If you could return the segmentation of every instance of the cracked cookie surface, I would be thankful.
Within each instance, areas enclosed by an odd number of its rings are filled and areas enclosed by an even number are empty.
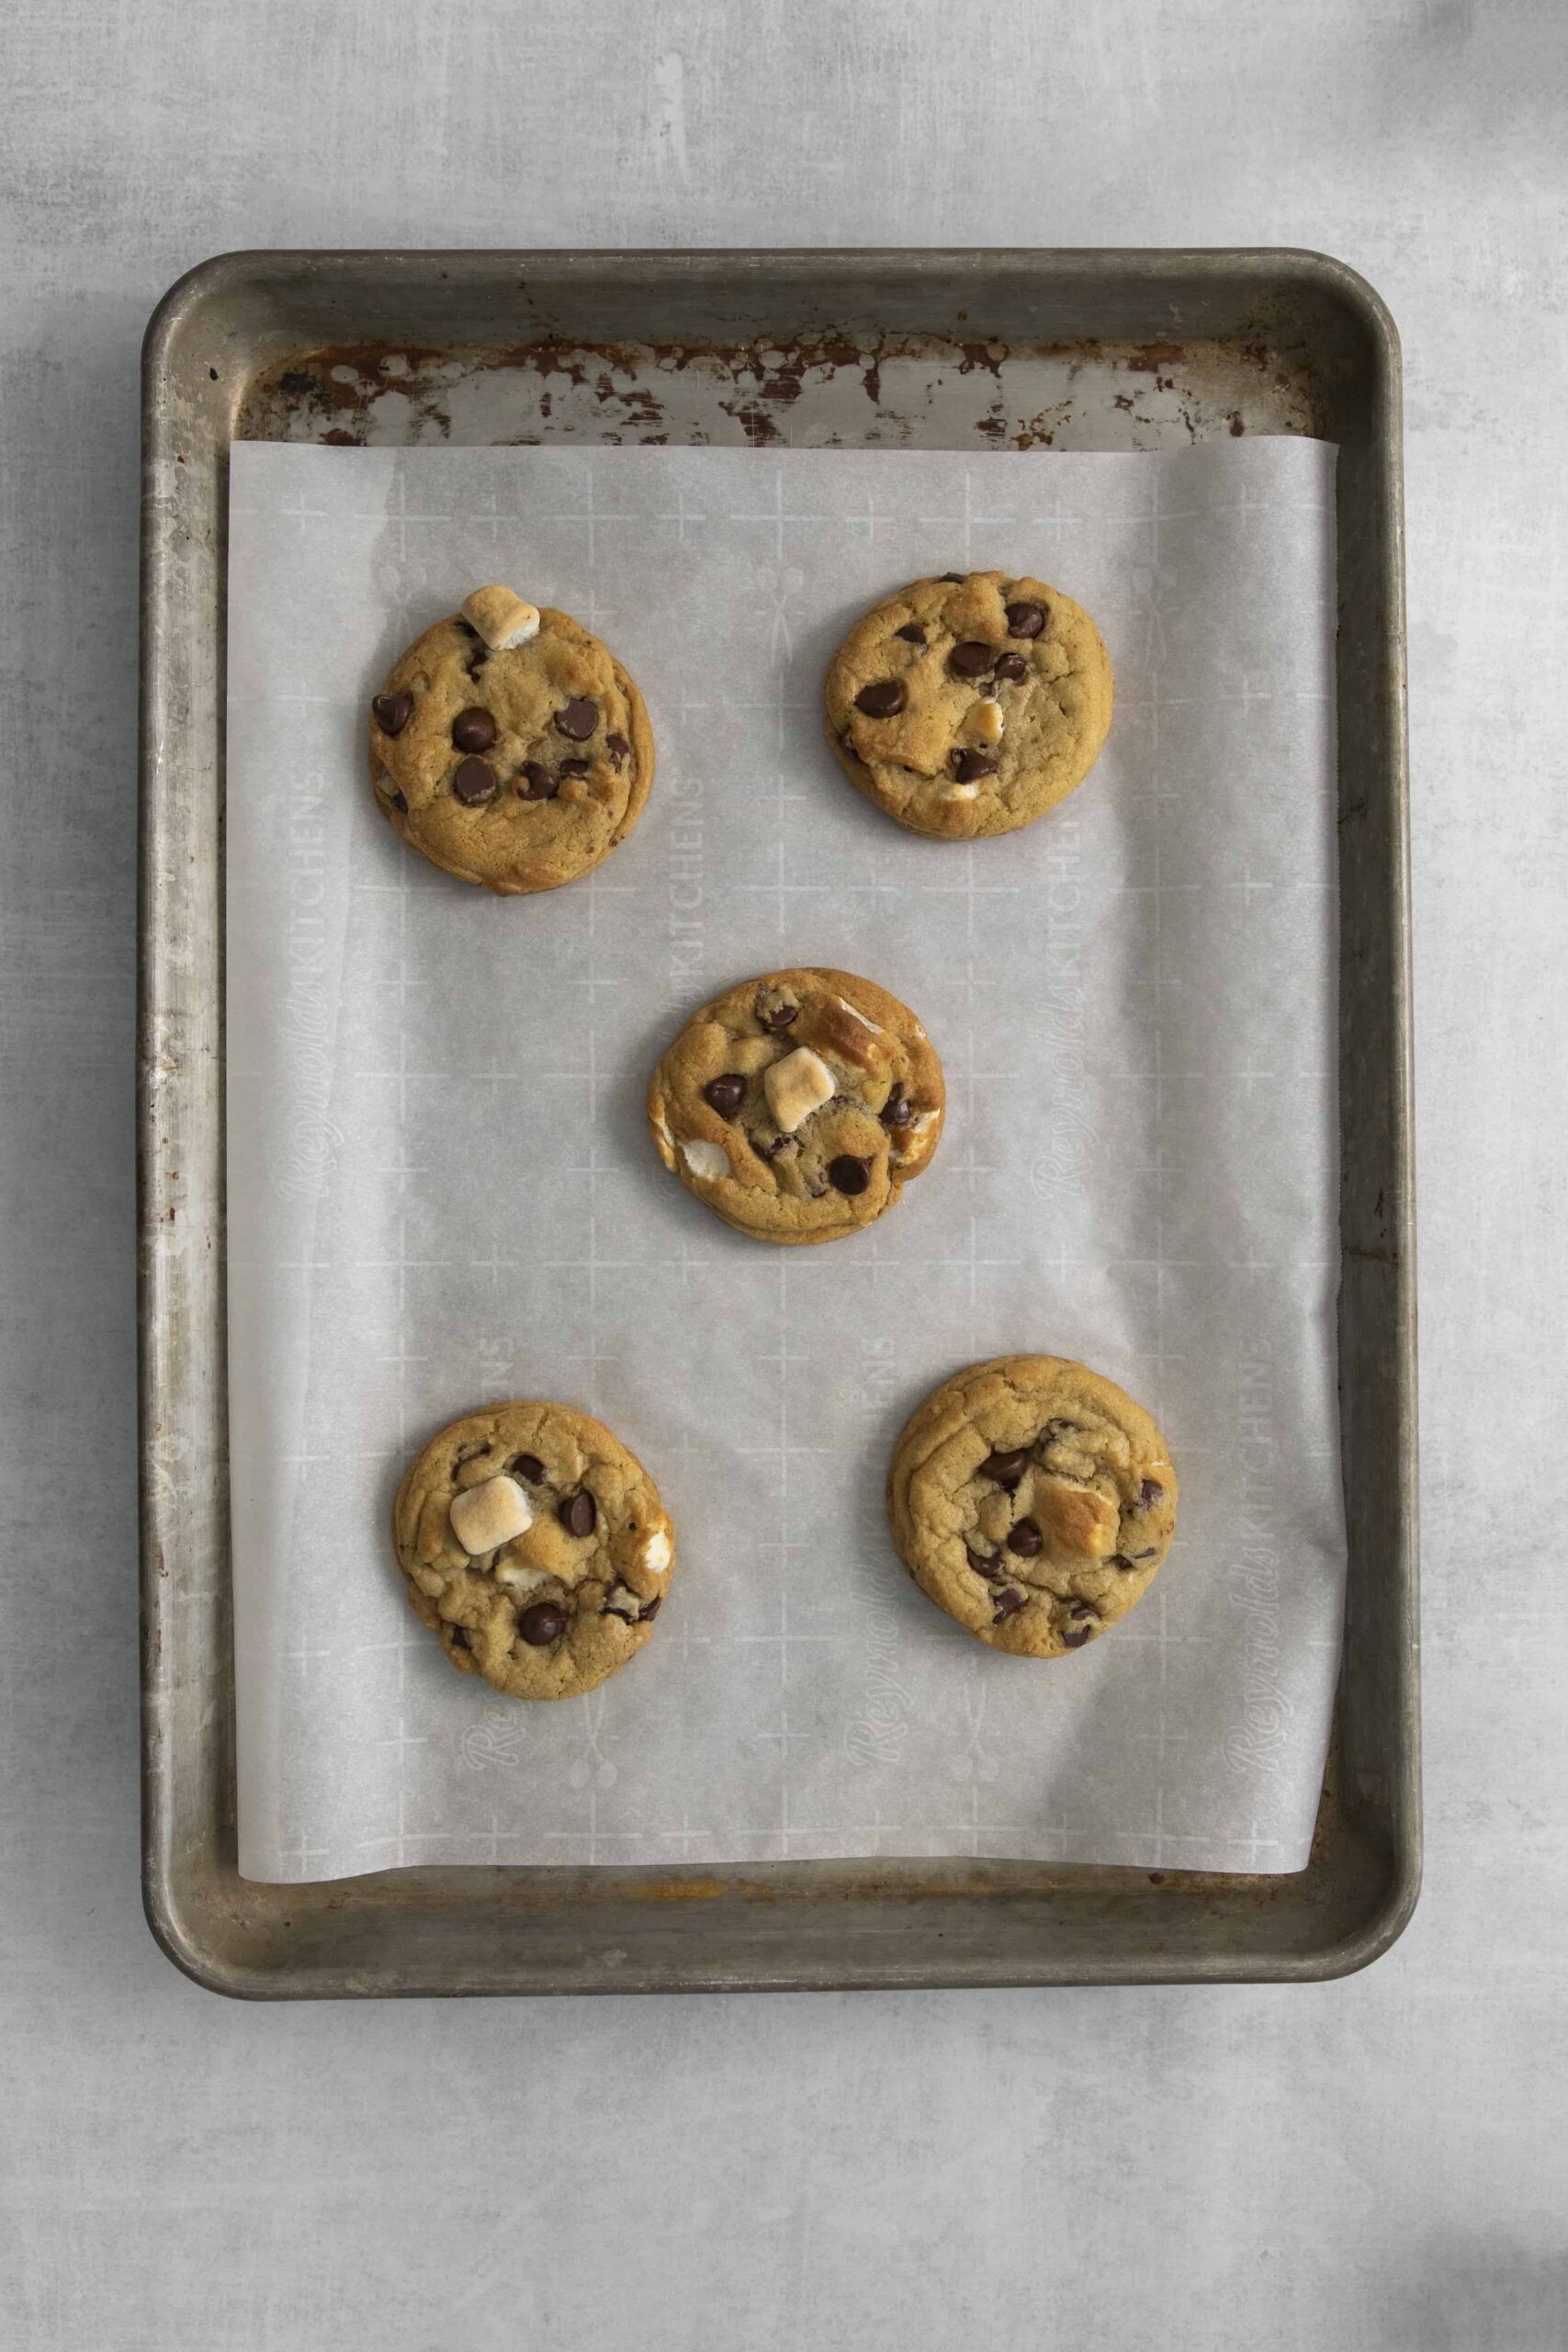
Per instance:
[[[1057,804],[1084,779],[1103,745],[1112,715],[1112,676],[1109,658],[1093,620],[1072,598],[1032,578],[986,571],[917,581],[880,604],[851,630],[829,669],[824,695],[828,734],[837,757],[858,787],[902,825],[926,837],[964,841],[1017,831]]]
[[[485,589],[466,600],[464,612],[435,623],[400,658],[372,701],[368,734],[371,779],[378,805],[404,841],[446,872],[505,895],[536,893],[566,885],[596,866],[633,829],[649,795],[655,763],[647,712],[635,683],[598,639],[563,611],[528,606],[506,590]]]
[[[990,1647],[1033,1657],[1054,1657],[1083,1647],[1125,1615],[1145,1592],[1168,1553],[1175,1530],[1179,1489],[1165,1442],[1151,1418],[1119,1387],[1077,1362],[1049,1356],[1011,1356],[972,1366],[943,1384],[916,1409],[895,1444],[886,1484],[889,1518],[899,1555],[927,1596]]]
[[[706,1207],[744,1234],[785,1244],[811,1244],[846,1236],[872,1223],[897,1200],[903,1184],[928,1167],[941,1135],[946,1098],[939,1057],[914,1012],[874,983],[831,968],[803,967],[771,972],[739,984],[697,1012],[660,1057],[649,1087],[646,1113],[659,1155]]]
[[[427,1443],[404,1474],[393,1510],[394,1545],[413,1607],[461,1672],[480,1674],[502,1693],[525,1699],[563,1699],[588,1691],[619,1670],[651,1636],[673,1562],[674,1531],[651,1476],[611,1431],[584,1413],[550,1402],[512,1401],[477,1410],[450,1424]]]

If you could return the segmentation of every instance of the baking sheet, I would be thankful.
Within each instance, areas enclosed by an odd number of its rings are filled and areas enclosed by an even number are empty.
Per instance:
[[[242,1872],[287,1881],[435,1860],[626,1862],[950,1853],[1262,1871],[1302,1867],[1317,1804],[1337,1662],[1344,1557],[1334,1395],[1337,1158],[1334,1063],[1333,450],[1311,442],[1253,440],[1165,456],[520,448],[348,451],[244,444],[232,450],[228,804],[230,1367]],[[1156,1412],[1183,1476],[1181,1530],[1147,1600],[1105,1641],[1051,1667],[988,1654],[913,1591],[887,1545],[880,1500],[886,1453],[908,1409],[941,1377],[975,1356],[1042,1348],[1084,1355]],[[661,768],[639,831],[594,878],[536,901],[494,902],[409,855],[373,808],[362,770],[365,701],[404,641],[484,577],[568,606],[605,634],[649,695]],[[624,1675],[580,1702],[524,1709],[453,1673],[405,1605],[384,1526],[405,1455],[446,1418],[490,1396],[532,1392],[580,1401],[614,1425],[650,1465],[679,1526],[680,1564],[655,1639]],[[650,1060],[689,1008],[736,977],[784,962],[840,963],[912,1002],[944,1056],[952,1110],[935,1164],[873,1232],[816,1251],[772,1251],[721,1228],[656,1163],[639,1115]],[[1094,776],[1024,835],[964,849],[904,836],[851,790],[820,741],[815,705],[827,654],[863,603],[918,571],[993,564],[1054,578],[1096,612],[1118,668],[1118,718]]]

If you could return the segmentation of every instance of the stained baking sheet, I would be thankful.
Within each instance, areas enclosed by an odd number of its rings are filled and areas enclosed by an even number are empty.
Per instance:
[[[701,450],[333,450],[238,446],[231,460],[229,801],[230,1365],[243,1871],[305,1879],[434,1860],[626,1862],[946,1853],[1264,1871],[1301,1867],[1318,1804],[1344,1575],[1334,1376],[1337,1157],[1334,1048],[1333,451],[1263,438],[1154,457]],[[1085,1355],[1157,1411],[1184,1476],[1181,1534],[1147,1601],[1103,1644],[1046,1668],[987,1654],[912,1592],[886,1546],[879,1495],[891,1437],[925,1388],[973,1356],[1045,1347]],[[400,645],[484,576],[507,579],[594,622],[645,686],[660,747],[660,776],[638,832],[594,880],[537,901],[494,903],[409,856],[371,808],[361,771],[364,702]],[[523,1710],[452,1674],[408,1611],[384,1539],[386,1510],[405,1453],[450,1413],[503,1393],[570,1396],[611,1421],[653,1467],[682,1533],[678,1576],[655,1640],[624,1676],[581,1702]],[[651,1159],[637,1108],[651,1056],[689,1008],[738,976],[781,962],[833,962],[879,978],[919,1009],[947,1063],[953,1109],[935,1165],[874,1233],[814,1252],[772,1252],[719,1228]],[[820,743],[814,707],[825,657],[853,611],[904,576],[987,562],[1055,578],[1100,617],[1118,671],[1118,718],[1100,768],[1062,811],[1012,840],[958,849],[903,836],[851,792]]]

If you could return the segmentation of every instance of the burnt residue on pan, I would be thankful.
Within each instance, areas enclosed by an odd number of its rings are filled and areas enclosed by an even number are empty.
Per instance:
[[[1315,429],[1314,379],[1311,360],[1261,332],[1254,337],[1132,344],[1071,343],[1013,345],[967,334],[951,340],[822,330],[782,342],[578,344],[553,335],[495,349],[351,344],[288,356],[250,383],[237,424],[241,437],[321,442],[334,446],[564,444],[1028,448],[1168,447],[1173,430],[1194,441],[1249,431],[1299,432]]]

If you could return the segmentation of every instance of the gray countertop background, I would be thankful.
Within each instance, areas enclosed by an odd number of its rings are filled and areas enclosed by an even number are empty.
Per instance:
[[[1564,2340],[1564,1598],[1557,1418],[1568,1403],[1562,915],[1568,854],[1564,379],[1568,373],[1568,17],[1553,0],[1103,0],[986,11],[969,0],[254,0],[242,11],[155,0],[22,0],[0,35],[9,99],[0,167],[0,768],[6,843],[0,867],[0,1411],[6,1605],[0,1749],[0,2337],[30,2352],[437,2352],[545,2344],[569,2352],[1104,2346],[1522,2352]],[[137,1879],[132,1184],[138,349],[151,305],[190,263],[234,245],[750,243],[1298,244],[1331,250],[1370,277],[1400,322],[1406,357],[1422,1276],[1427,1878],[1415,1925],[1369,1974],[1318,1988],[243,2007],[197,1991],[160,1957],[141,1922]]]

